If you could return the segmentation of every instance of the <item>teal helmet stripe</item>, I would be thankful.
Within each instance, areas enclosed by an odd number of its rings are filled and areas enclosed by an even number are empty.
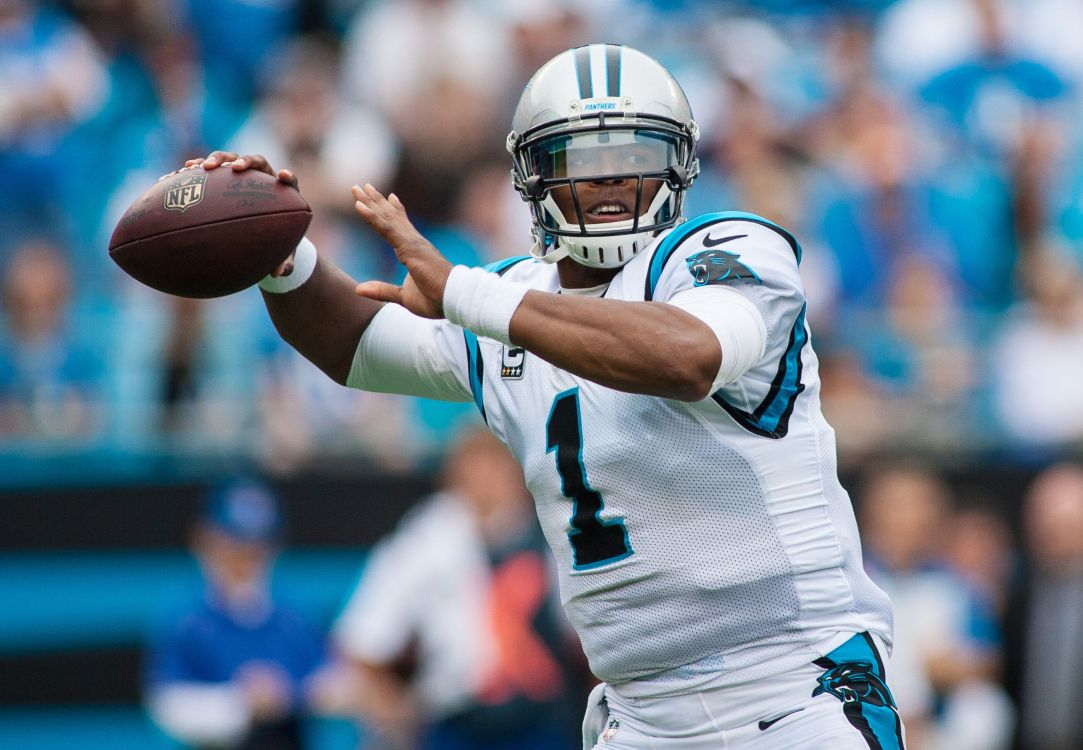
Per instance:
[[[612,97],[616,97],[620,96],[621,67],[621,46],[610,44],[606,46],[606,66],[607,96]]]

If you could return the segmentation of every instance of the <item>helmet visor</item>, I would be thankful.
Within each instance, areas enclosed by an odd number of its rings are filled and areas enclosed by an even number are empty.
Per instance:
[[[561,134],[540,140],[527,149],[528,169],[546,181],[589,178],[600,179],[619,176],[625,177],[650,174],[662,177],[670,166],[678,163],[679,142],[676,136],[661,132],[637,129],[621,130],[610,129]]]

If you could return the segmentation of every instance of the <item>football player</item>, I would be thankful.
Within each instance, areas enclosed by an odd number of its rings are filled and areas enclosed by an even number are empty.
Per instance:
[[[820,412],[817,360],[810,344],[798,242],[788,231],[764,218],[734,211],[683,218],[682,203],[698,172],[698,130],[682,88],[658,62],[627,46],[593,44],[561,53],[536,72],[521,96],[507,141],[515,187],[533,209],[532,252],[482,268],[454,267],[413,227],[401,202],[369,185],[353,187],[357,211],[392,247],[409,272],[402,287],[380,282],[355,283],[303,241],[292,259],[261,283],[267,308],[281,336],[334,379],[351,387],[450,400],[473,400],[488,425],[520,461],[560,572],[561,598],[598,679],[584,718],[584,746],[611,750],[753,748],[900,748],[904,732],[886,682],[884,657],[892,641],[888,598],[865,576],[851,503],[837,478],[834,435]],[[190,164],[264,170],[295,185],[291,172],[274,172],[262,157],[217,152]]]

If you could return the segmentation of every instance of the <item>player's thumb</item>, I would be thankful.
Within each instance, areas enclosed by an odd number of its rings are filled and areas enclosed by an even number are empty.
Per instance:
[[[380,301],[403,304],[402,297],[403,292],[402,287],[384,282],[376,281],[367,281],[358,284],[355,288],[355,293],[360,296]]]

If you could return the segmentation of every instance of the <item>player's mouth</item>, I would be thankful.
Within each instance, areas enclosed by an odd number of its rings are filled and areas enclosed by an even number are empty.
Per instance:
[[[632,211],[630,206],[622,200],[608,198],[594,202],[584,210],[584,217],[592,223],[602,223],[624,221],[632,218]]]

